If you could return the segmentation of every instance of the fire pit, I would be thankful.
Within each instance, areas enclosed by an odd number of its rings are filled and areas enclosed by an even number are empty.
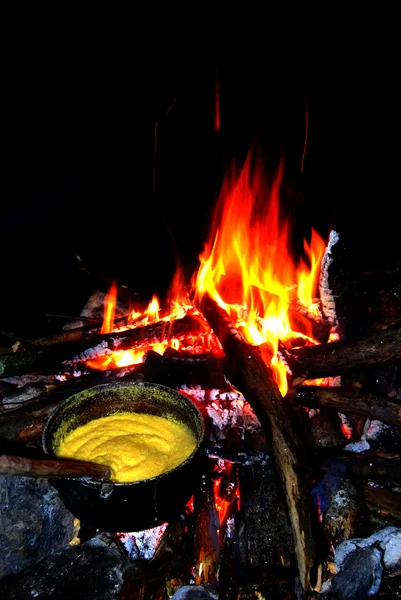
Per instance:
[[[352,267],[352,254],[338,231],[332,231],[325,241],[314,231],[305,242],[303,258],[295,260],[290,251],[290,226],[281,219],[278,200],[282,172],[269,184],[267,198],[261,175],[248,160],[238,177],[226,180],[216,210],[214,224],[197,271],[189,285],[178,271],[163,310],[154,296],[145,310],[119,305],[117,286],[91,297],[81,316],[92,324],[64,330],[53,336],[19,343],[17,349],[1,354],[3,409],[0,425],[5,454],[38,453],[44,424],[53,408],[63,411],[67,396],[98,384],[120,385],[120,381],[164,385],[188,395],[203,415],[206,425],[205,448],[208,460],[197,468],[198,483],[181,513],[145,530],[133,514],[129,527],[94,523],[90,512],[78,513],[71,502],[71,517],[77,513],[80,522],[60,540],[59,547],[37,557],[21,557],[11,548],[0,586],[5,599],[39,585],[61,589],[66,579],[55,577],[60,565],[79,563],[69,594],[86,577],[106,585],[95,565],[102,564],[116,590],[115,598],[190,598],[192,589],[207,598],[299,598],[303,593],[320,598],[396,597],[400,566],[401,338],[400,273],[398,264],[392,270],[357,273]],[[103,517],[120,519],[120,507],[114,507]],[[8,478],[8,497],[16,497]]]

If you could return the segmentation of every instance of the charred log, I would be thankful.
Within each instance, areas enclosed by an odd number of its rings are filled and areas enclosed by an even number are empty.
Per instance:
[[[241,503],[241,509],[238,522],[239,551],[243,568],[249,575],[253,574],[267,573],[271,579],[278,570],[282,574],[287,571],[295,568],[295,552],[291,524],[285,504],[285,497],[277,475],[269,463],[268,465],[248,466],[241,467],[239,472]]]
[[[344,446],[344,434],[342,433],[337,413],[335,411],[323,410],[313,411],[314,413],[302,407],[297,407],[294,403],[293,410],[295,415],[303,431],[303,439],[308,449],[315,450],[327,449],[335,453],[341,452]]]
[[[145,342],[158,341],[170,336],[194,335],[204,330],[204,326],[200,323],[199,319],[190,316],[186,316],[181,319],[169,322],[160,322],[152,325],[130,329],[124,331],[105,334],[83,330],[74,330],[65,333],[71,334],[71,337],[61,335],[48,339],[36,340],[37,349],[4,353],[0,355],[0,376],[5,377],[12,375],[19,375],[32,372],[53,373],[58,370],[64,361],[85,360],[85,352],[90,348],[101,346],[110,350],[120,349],[124,350]]]
[[[373,480],[381,482],[401,481],[401,461],[399,457],[395,459],[383,458],[371,456],[356,455],[351,457],[347,456],[338,457],[338,465],[342,470],[345,477],[358,479]]]
[[[190,569],[193,564],[193,546],[189,551],[188,546],[187,524],[184,518],[177,521],[171,522],[166,528],[152,558],[148,561],[137,560],[126,569],[124,580],[122,599],[128,600],[165,598],[170,597],[176,589],[190,582]]]
[[[309,588],[312,570],[315,564],[315,547],[309,501],[306,491],[308,482],[303,445],[291,418],[288,408],[281,395],[269,369],[263,360],[259,348],[250,346],[235,327],[226,313],[207,295],[203,301],[202,312],[220,341],[230,364],[228,378],[242,393],[260,419],[262,426],[266,429],[271,440],[275,462],[282,481],[293,530],[298,566],[302,585],[305,590]]]
[[[188,386],[204,385],[209,388],[224,389],[228,386],[224,375],[226,368],[225,359],[215,357],[207,355],[199,355],[183,356],[179,353],[175,356],[169,356],[167,351],[163,356],[158,353],[153,351],[148,351],[145,357],[143,368],[142,370],[146,380],[172,387],[178,387],[184,383]]]
[[[376,485],[372,485],[371,483],[367,482],[364,487],[365,498],[368,503],[375,505],[378,509],[386,511],[389,514],[396,520],[401,522],[401,495],[383,487]]]
[[[216,584],[218,580],[218,572],[220,548],[219,547],[218,534],[219,522],[214,500],[211,478],[209,473],[202,475],[202,481],[195,493],[194,498],[195,530],[194,538],[195,550],[195,581],[196,585],[205,584]]]
[[[299,365],[299,370],[307,373],[308,379],[336,376],[381,366],[398,364],[401,360],[401,329],[383,331],[352,341],[338,341],[314,346],[295,349],[289,352]]]
[[[349,539],[355,536],[360,526],[361,514],[361,501],[362,497],[360,487],[357,483],[349,479],[343,479],[329,501],[323,516],[323,528],[328,540],[333,544],[337,544],[341,541]]]
[[[239,584],[238,577],[237,550],[237,537],[236,526],[234,516],[228,519],[224,528],[219,570],[219,600],[237,600]]]
[[[353,414],[362,415],[371,419],[375,419],[391,425],[401,426],[401,404],[393,402],[359,390],[351,387],[334,387],[304,386],[297,389],[296,393],[290,392],[289,397],[293,397],[296,404],[310,408],[328,408],[346,414]]]
[[[33,381],[19,387],[19,386],[7,381],[0,381],[0,413],[8,410],[12,410],[16,407],[33,402],[53,390],[59,382],[52,382],[46,383],[43,381],[38,380],[37,382]]]

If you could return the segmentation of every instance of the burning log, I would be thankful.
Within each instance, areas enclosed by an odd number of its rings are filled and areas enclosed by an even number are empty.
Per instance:
[[[331,450],[333,452],[342,450],[344,446],[344,435],[341,430],[338,414],[333,411],[321,410],[311,417],[300,414],[300,409],[295,411],[304,425],[305,435],[305,443],[308,448],[316,450],[326,449],[327,452]]]
[[[126,570],[124,576],[124,582],[122,598],[126,600],[134,600],[150,598],[169,598],[176,589],[190,582],[190,572],[193,547],[189,550],[188,546],[187,523],[183,518],[168,524],[158,544],[153,557],[148,561],[136,559]]]
[[[299,406],[306,406],[309,408],[328,408],[346,414],[350,413],[360,415],[392,425],[401,426],[401,404],[393,402],[359,390],[352,387],[334,387],[304,386],[298,388],[296,392],[291,391],[288,395]]]
[[[143,372],[146,380],[176,388],[184,382],[188,386],[205,385],[211,388],[220,389],[224,389],[228,386],[224,376],[226,368],[224,359],[206,355],[195,355],[182,357],[178,351],[176,356],[172,356],[166,351],[163,356],[153,350],[146,353],[143,366]]]
[[[242,566],[248,574],[263,572],[273,585],[277,582],[271,579],[277,579],[277,571],[282,575],[294,570],[295,558],[293,537],[290,520],[286,509],[284,495],[276,474],[269,460],[268,464],[247,466],[241,467],[239,475],[241,498],[241,511],[238,528],[239,550]]]
[[[149,567],[153,573],[157,568],[163,576],[167,597],[171,597],[176,590],[182,586],[190,583],[191,577],[191,569],[194,563],[193,533],[192,528],[188,527],[188,519],[182,518],[176,522],[168,525],[157,548],[154,556],[149,563]]]
[[[300,304],[295,306],[291,305],[288,310],[288,314],[291,326],[294,331],[307,331],[311,330],[313,338],[322,343],[327,342],[331,331],[331,322],[327,318],[318,316],[310,312]]]
[[[195,547],[195,581],[196,585],[205,584],[216,584],[218,580],[219,552],[219,544],[217,531],[219,527],[219,520],[214,502],[214,498],[210,474],[208,473],[202,476],[202,481],[195,493],[194,498],[194,512],[196,516],[194,541]]]
[[[219,600],[237,600],[238,596],[238,590],[239,586],[237,574],[238,570],[236,562],[236,549],[237,539],[236,526],[234,517],[232,517],[227,520],[224,530],[219,571]]]
[[[354,341],[337,341],[329,343],[295,349],[287,352],[298,362],[300,371],[306,372],[309,379],[321,378],[342,375],[348,373],[360,371],[378,366],[393,365],[401,361],[401,329],[392,329],[378,332]]]
[[[175,337],[199,333],[205,329],[198,319],[188,316],[169,322],[159,322],[152,325],[130,329],[124,331],[105,334],[86,330],[73,330],[50,338],[44,338],[34,341],[35,350],[26,350],[13,352],[8,351],[0,355],[0,376],[18,375],[40,371],[44,373],[53,373],[65,360],[71,360],[75,357],[86,352],[89,348],[101,345],[110,350],[124,350],[145,342],[149,342],[154,339],[160,340],[166,337]],[[72,336],[64,336],[65,333]],[[86,356],[82,356],[83,361]]]
[[[226,313],[207,295],[203,300],[202,312],[221,343],[230,364],[229,379],[243,394],[258,416],[262,425],[267,429],[271,439],[273,455],[283,484],[294,536],[296,554],[301,582],[304,590],[308,590],[311,582],[311,571],[315,564],[315,548],[309,501],[306,492],[308,479],[306,475],[306,461],[303,457],[303,446],[292,422],[288,409],[270,372],[263,360],[259,348],[250,346],[236,328]]]

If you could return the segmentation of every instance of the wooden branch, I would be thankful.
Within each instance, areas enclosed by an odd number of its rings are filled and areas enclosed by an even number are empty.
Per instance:
[[[241,561],[241,568],[249,572],[263,570],[265,577],[272,581],[279,571],[283,575],[283,570],[290,569],[294,575],[295,552],[294,537],[285,499],[283,488],[271,460],[267,459],[264,465],[245,465],[240,468],[239,473],[241,508],[238,530],[238,551]]]
[[[298,362],[300,371],[305,371],[310,379],[334,376],[365,370],[370,368],[387,366],[396,364],[401,361],[401,329],[383,330],[355,341],[340,341],[295,349],[287,352]]]
[[[367,393],[361,392],[355,388],[339,387],[300,386],[296,391],[290,391],[288,397],[298,406],[305,406],[309,408],[329,408],[345,414],[353,414],[362,415],[371,419],[375,419],[391,425],[401,426],[401,404]]]
[[[383,482],[396,481],[401,481],[401,459],[380,459],[380,457],[368,457],[356,455],[352,457],[344,456],[338,458],[339,462],[343,463],[346,477],[358,479],[370,479]]]
[[[64,361],[73,359],[87,350],[105,342],[110,350],[118,349],[123,350],[142,343],[161,340],[165,338],[192,335],[204,330],[202,323],[196,318],[189,316],[184,317],[170,322],[160,322],[152,325],[106,334],[95,333],[84,330],[69,331],[52,338],[52,344],[47,337],[47,343],[39,344],[37,349],[17,352],[10,352],[0,355],[0,376],[5,377],[18,375],[40,371],[44,373],[53,373],[55,369],[59,368]]]
[[[401,521],[401,495],[379,486],[375,486],[368,483],[365,483],[364,489],[366,501],[377,506],[381,509],[387,511],[396,519]]]
[[[212,485],[209,473],[202,475],[202,481],[194,495],[194,504],[195,526],[194,540],[195,562],[195,581],[196,585],[205,584],[215,584],[218,580],[219,554],[219,544],[217,531],[219,526],[218,518],[214,500]]]
[[[255,411],[271,439],[274,458],[283,485],[293,531],[297,559],[301,583],[305,591],[309,589],[312,570],[315,564],[315,547],[312,530],[310,499],[307,490],[306,463],[303,446],[293,424],[285,402],[282,397],[269,369],[261,357],[260,349],[249,345],[236,328],[225,311],[219,307],[207,294],[200,309],[222,344],[230,366],[228,376],[229,380],[239,389]]]
[[[333,544],[337,544],[341,541],[355,537],[356,531],[362,517],[361,501],[362,497],[360,482],[348,478],[344,478],[339,482],[338,487],[327,499],[327,506],[323,512],[323,519],[322,524],[325,535],[331,549]]]
[[[238,589],[239,585],[237,573],[238,573],[237,556],[237,537],[236,526],[234,517],[230,517],[223,528],[223,537],[221,554],[220,559],[218,589],[219,587],[219,600],[237,600],[238,596]]]
[[[60,477],[92,477],[109,479],[110,474],[110,469],[106,466],[88,462],[66,459],[56,460],[38,459],[19,456],[11,456],[2,454],[0,457],[0,474],[49,478]]]

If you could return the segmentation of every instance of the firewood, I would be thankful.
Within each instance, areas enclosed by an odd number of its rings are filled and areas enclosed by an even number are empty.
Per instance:
[[[366,416],[371,419],[379,420],[390,425],[401,426],[401,404],[364,392],[352,387],[346,387],[342,386],[338,387],[300,386],[296,392],[290,391],[287,398],[294,400],[296,405],[311,408],[329,408],[345,414],[349,413]]]
[[[401,329],[391,329],[368,335],[356,340],[347,341],[343,340],[329,343],[295,349],[288,352],[299,365],[299,370],[306,372],[309,379],[335,376],[381,366],[393,365],[401,362]]]
[[[193,562],[189,563],[192,558],[192,552],[188,550],[187,537],[187,523],[183,518],[168,524],[157,547],[154,555],[150,561],[139,563],[138,567],[135,563],[129,566],[125,574],[124,591],[123,598],[135,600],[138,598],[151,599],[171,597],[166,590],[171,590],[174,585],[183,585],[190,582],[190,572]],[[176,581],[172,581],[175,576]]]
[[[0,413],[6,412],[30,403],[39,401],[40,398],[56,387],[59,382],[55,381],[55,385],[47,385],[43,382],[33,383],[28,383],[20,387],[15,385],[0,381]]]
[[[355,537],[358,527],[362,518],[362,502],[361,483],[348,478],[343,478],[339,483],[337,488],[327,500],[327,506],[323,514],[322,526],[327,539],[331,548],[335,545],[342,541]]]
[[[288,311],[288,315],[291,327],[294,331],[304,332],[308,332],[310,331],[313,338],[321,343],[327,342],[331,329],[331,323],[327,318],[318,316],[310,312],[304,307],[291,305]]]
[[[39,431],[38,427],[42,427],[50,414],[56,407],[65,402],[66,398],[75,393],[83,389],[93,386],[113,381],[117,379],[135,380],[138,372],[135,368],[124,377],[118,377],[118,373],[110,372],[95,372],[87,375],[83,375],[79,378],[73,378],[64,382],[58,382],[57,389],[52,392],[41,397],[38,402],[35,401],[26,405],[16,406],[14,410],[10,410],[0,415],[0,436],[6,439],[13,440],[20,436],[25,429],[34,426],[37,432]],[[28,436],[31,442],[35,438]],[[37,438],[40,444],[40,436]]]
[[[152,325],[106,334],[84,330],[72,330],[51,338],[44,338],[35,341],[36,346],[35,350],[9,351],[0,355],[0,376],[18,375],[40,371],[44,373],[51,373],[60,368],[63,362],[67,360],[72,360],[86,351],[103,343],[111,350],[124,350],[141,343],[160,340],[169,337],[183,336],[187,334],[193,335],[203,330],[203,326],[199,319],[189,316],[169,322],[159,322]]]
[[[205,584],[216,584],[218,580],[219,554],[220,550],[219,548],[218,535],[219,522],[215,504],[210,473],[206,472],[202,477],[202,481],[194,495],[195,532],[194,536],[195,552],[195,581],[196,585]]]
[[[16,440],[26,427],[34,427],[37,434],[35,438],[41,447],[41,442],[40,438],[43,427],[49,415],[54,409],[65,401],[65,396],[62,396],[57,399],[41,404],[31,404],[6,414],[0,414],[0,440]]]
[[[401,521],[401,495],[383,487],[377,485],[373,485],[366,481],[364,488],[365,498],[367,502],[376,506],[380,509],[387,511],[394,518],[399,521]]]
[[[244,466],[240,468],[239,475],[241,506],[238,522],[238,548],[241,561],[241,571],[245,571],[249,577],[256,573],[263,572],[270,581],[274,579],[279,571],[281,575],[290,573],[295,574],[295,554],[293,533],[283,490],[276,472],[270,460],[265,465]]]
[[[167,352],[163,355],[153,351],[149,351],[145,356],[143,367],[143,372],[146,380],[172,387],[177,387],[184,383],[189,387],[200,385],[207,388],[224,389],[228,386],[224,377],[225,365],[225,360],[208,355],[199,355],[183,356],[179,353],[175,356],[169,356]]]
[[[238,588],[239,584],[238,579],[238,569],[236,553],[237,536],[235,518],[231,517],[227,521],[224,527],[223,533],[223,537],[219,571],[219,600],[237,600],[238,596]]]
[[[392,459],[380,458],[380,456],[375,456],[353,455],[352,457],[348,456],[340,456],[337,458],[338,464],[343,466],[344,476],[350,478],[373,480],[380,482],[401,481],[401,462],[400,458]]]
[[[201,306],[202,312],[221,343],[228,360],[229,366],[228,378],[243,394],[256,413],[271,440],[274,459],[280,475],[284,490],[293,530],[298,567],[302,585],[305,590],[309,589],[311,581],[311,571],[315,565],[315,547],[311,516],[310,499],[308,495],[308,478],[306,474],[306,462],[303,445],[294,425],[286,403],[283,399],[269,369],[263,360],[259,348],[249,345],[232,322],[227,313],[216,304],[207,294]]]

